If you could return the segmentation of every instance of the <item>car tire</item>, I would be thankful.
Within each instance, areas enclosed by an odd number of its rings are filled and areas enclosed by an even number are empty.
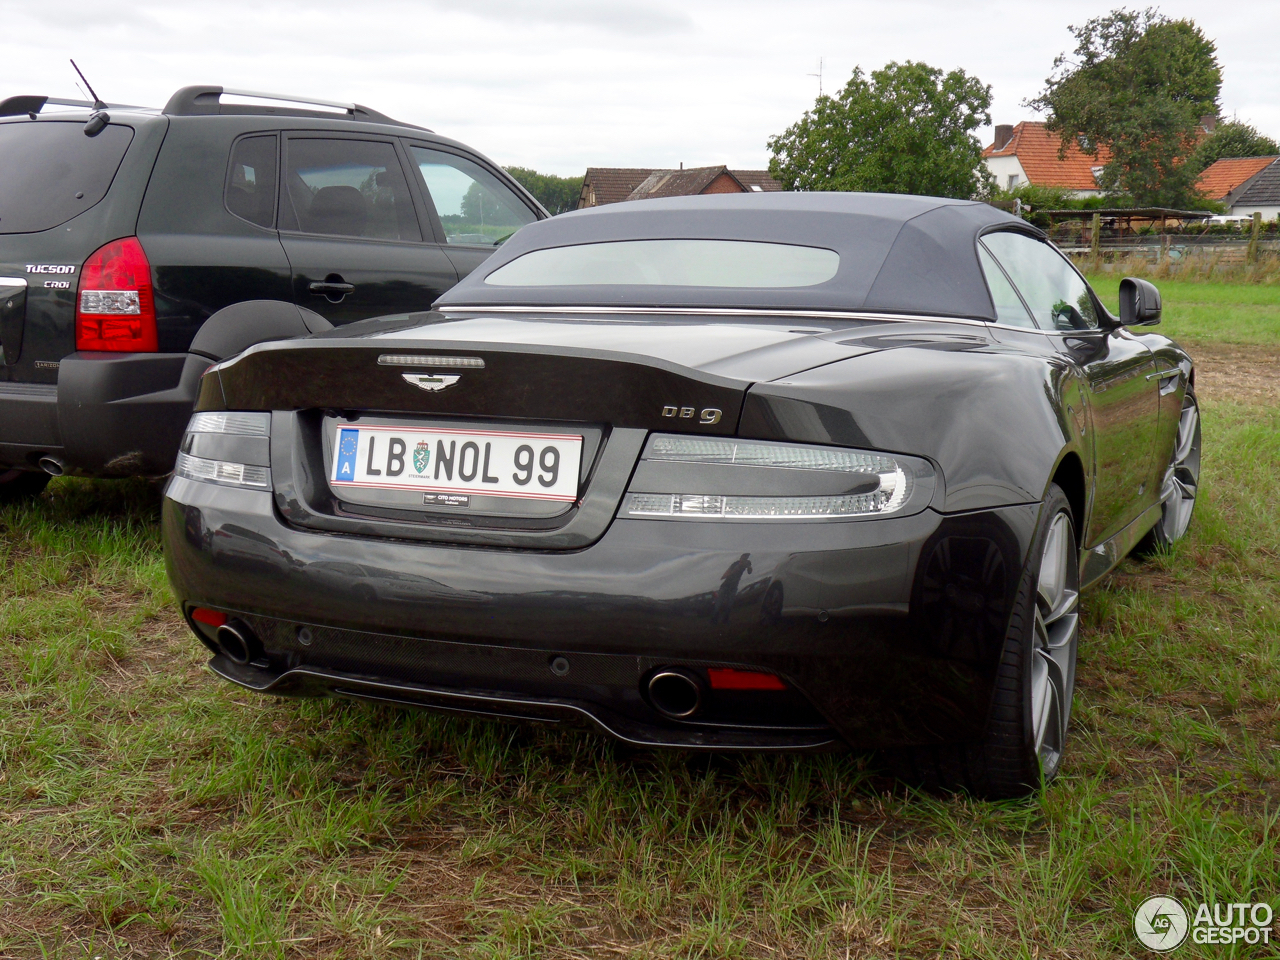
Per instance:
[[[44,490],[51,478],[47,473],[14,469],[0,474],[0,504],[14,503],[34,498]]]
[[[1021,579],[1002,654],[986,734],[981,741],[911,748],[891,754],[895,773],[902,779],[939,792],[962,791],[987,799],[1015,798],[1034,793],[1053,779],[1061,767],[1074,686],[1079,627],[1079,559],[1073,513],[1066,495],[1053,483],[1043,503],[1029,558]]]
[[[1167,550],[1185,535],[1191,520],[1198,492],[1201,461],[1201,424],[1197,400],[1193,388],[1188,386],[1183,398],[1179,424],[1170,460],[1162,482],[1161,497],[1161,517],[1135,548],[1134,553],[1141,556]]]

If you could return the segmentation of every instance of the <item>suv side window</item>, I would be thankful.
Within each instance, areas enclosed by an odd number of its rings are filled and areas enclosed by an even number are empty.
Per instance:
[[[271,228],[275,221],[277,162],[277,137],[273,135],[245,137],[235,142],[232,149],[225,191],[225,205],[230,212],[240,218],[263,227]]]
[[[385,142],[344,139],[289,138],[286,156],[285,183],[282,192],[281,229],[321,235],[388,240],[421,240],[421,234],[406,179],[393,144]]]
[[[1026,303],[1038,325],[1044,330],[1076,330],[1097,329],[1099,320],[1088,285],[1063,256],[1047,243],[1023,234],[1012,232],[997,232],[983,236],[980,242],[986,246],[1006,272]]]
[[[496,246],[508,238],[521,227],[537,219],[536,215],[507,187],[496,177],[478,164],[457,155],[412,145],[410,151],[413,161],[419,168],[428,193],[435,206],[448,243]]]

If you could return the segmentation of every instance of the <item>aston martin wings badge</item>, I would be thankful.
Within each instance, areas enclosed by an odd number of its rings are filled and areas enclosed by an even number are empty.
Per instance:
[[[460,380],[460,375],[450,374],[431,374],[403,373],[402,376],[405,381],[423,390],[434,392],[438,392],[454,385]]]

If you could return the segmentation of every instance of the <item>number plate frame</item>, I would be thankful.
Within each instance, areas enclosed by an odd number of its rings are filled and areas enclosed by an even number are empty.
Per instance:
[[[336,425],[327,479],[336,495],[351,490],[415,491],[424,494],[453,494],[568,504],[576,502],[584,444],[583,434],[433,426],[422,424],[378,424],[356,423]],[[533,451],[528,481],[520,485],[515,478],[526,470],[515,466],[521,446]],[[465,454],[468,443],[475,446],[469,459]],[[546,458],[548,448],[557,451],[554,457]],[[349,450],[352,434],[355,439],[355,451]],[[404,449],[393,446],[393,440],[399,440]],[[546,463],[547,458],[555,463],[554,471]],[[426,444],[426,457],[422,457],[421,445]],[[469,468],[471,479],[463,479]]]

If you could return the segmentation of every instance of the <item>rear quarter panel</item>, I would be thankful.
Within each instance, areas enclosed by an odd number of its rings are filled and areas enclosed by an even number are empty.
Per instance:
[[[927,457],[939,467],[943,479],[941,511],[951,513],[1041,501],[1060,461],[1074,450],[1090,476],[1091,456],[1083,434],[1087,432],[1079,381],[1067,363],[1054,355],[1028,356],[991,347],[964,349],[938,344],[895,348],[867,354],[754,387],[748,393],[739,430],[741,436],[846,445]]]

